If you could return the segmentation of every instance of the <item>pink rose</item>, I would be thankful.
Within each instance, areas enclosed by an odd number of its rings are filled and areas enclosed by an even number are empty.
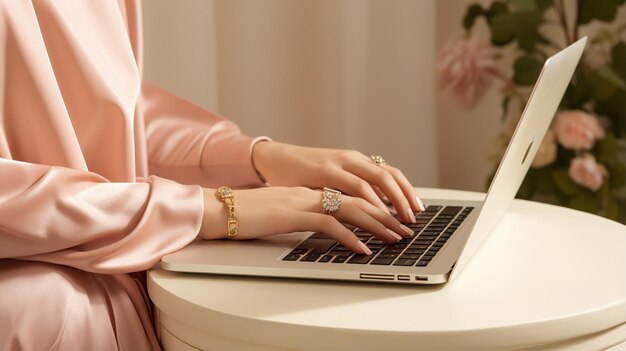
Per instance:
[[[598,164],[593,156],[589,154],[586,154],[572,159],[568,172],[569,176],[574,182],[595,192],[599,190],[602,185],[607,172],[605,168],[600,164]]]
[[[495,49],[487,42],[483,40],[468,39],[470,40],[459,39],[445,46],[440,53],[438,71],[438,80],[440,88],[445,92],[449,94],[465,107],[473,107],[483,95],[492,82],[494,77],[503,75],[500,68],[495,60]]]
[[[593,146],[596,140],[604,137],[605,133],[603,129],[600,125],[597,118],[583,111],[577,110],[569,110],[558,112],[555,119],[554,127],[554,131],[558,142],[564,147],[571,150],[590,150]]]

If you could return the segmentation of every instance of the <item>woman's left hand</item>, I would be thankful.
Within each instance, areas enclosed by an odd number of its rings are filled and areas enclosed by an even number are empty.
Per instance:
[[[360,197],[383,210],[388,210],[381,198],[386,197],[396,210],[401,221],[408,222],[415,222],[414,212],[424,211],[423,205],[417,196],[415,189],[400,170],[387,164],[378,165],[369,157],[357,151],[313,148],[299,146],[274,142],[262,142],[256,144],[253,150],[253,159],[256,169],[271,185],[290,186],[303,186],[314,189],[321,189],[325,187],[333,188],[354,196]]]

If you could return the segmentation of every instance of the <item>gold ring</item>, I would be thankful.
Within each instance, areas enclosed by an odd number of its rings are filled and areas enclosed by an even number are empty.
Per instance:
[[[323,211],[327,214],[333,213],[337,211],[341,208],[342,202],[341,197],[340,199],[341,192],[337,190],[324,187],[322,195],[322,201],[321,199]]]
[[[370,157],[373,162],[376,163],[377,166],[388,165],[388,164],[384,159],[382,156],[378,155],[371,155]]]

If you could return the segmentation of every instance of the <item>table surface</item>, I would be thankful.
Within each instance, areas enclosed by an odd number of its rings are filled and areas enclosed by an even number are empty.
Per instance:
[[[351,349],[375,349],[392,340],[398,348],[414,346],[416,342],[436,348],[458,347],[482,349],[493,349],[559,342],[611,329],[626,323],[626,226],[603,218],[564,208],[515,199],[509,211],[463,271],[453,282],[439,286],[411,286],[382,284],[184,274],[168,272],[157,267],[149,272],[148,287],[152,299],[161,311],[196,328],[227,338],[242,338],[254,343],[296,348],[307,345],[311,348],[339,349],[347,346]],[[419,189],[423,198],[480,200],[485,194],[435,189]],[[277,337],[277,331],[290,337]]]

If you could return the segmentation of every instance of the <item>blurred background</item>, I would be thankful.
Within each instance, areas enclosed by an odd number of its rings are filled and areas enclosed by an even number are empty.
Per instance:
[[[145,78],[164,87],[193,102],[235,121],[250,136],[267,135],[276,140],[310,146],[357,149],[366,154],[379,154],[403,170],[416,186],[423,186],[484,191],[487,177],[492,173],[494,141],[504,127],[502,123],[501,91],[494,85],[473,108],[464,108],[438,90],[436,78],[439,51],[450,41],[464,34],[462,22],[469,5],[476,2],[486,6],[493,1],[459,0],[191,0],[182,1],[144,0]],[[621,6],[614,23],[626,23],[626,11]],[[582,29],[583,34],[597,30],[595,22]],[[488,35],[487,29],[477,25],[475,33]],[[562,38],[561,33],[546,35]],[[505,51],[503,61],[509,59]]]

